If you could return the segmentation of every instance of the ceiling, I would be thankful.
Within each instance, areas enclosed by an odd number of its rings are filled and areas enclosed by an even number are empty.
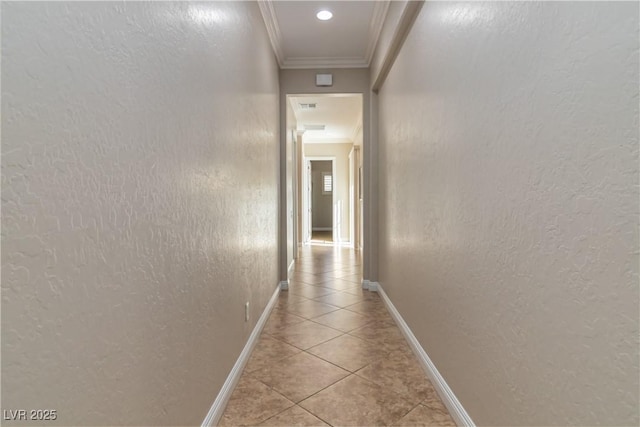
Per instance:
[[[325,95],[301,96],[288,96],[296,118],[298,131],[304,130],[303,141],[307,143],[350,143],[354,141],[359,130],[362,125],[362,94],[327,94]],[[308,130],[308,126],[325,125],[324,130]],[[316,104],[316,108],[306,108],[300,104]]]
[[[259,3],[274,51],[281,68],[347,68],[368,67],[381,30],[385,15],[389,6],[389,1],[282,1],[264,0]],[[322,9],[330,10],[334,17],[328,21],[320,21],[315,14]]]
[[[263,0],[258,2],[265,22],[271,43],[280,67],[293,69],[346,68],[364,68],[369,67],[390,2],[386,1],[347,0],[335,1],[314,1]],[[356,141],[356,137],[362,126],[362,94],[326,94],[324,95],[288,96],[297,122],[297,130],[304,131],[303,142],[308,143],[351,143]],[[330,10],[334,17],[328,21],[317,20],[316,13],[321,10]],[[324,125],[324,130],[304,129],[314,126]],[[303,108],[300,104],[315,104],[317,108]]]

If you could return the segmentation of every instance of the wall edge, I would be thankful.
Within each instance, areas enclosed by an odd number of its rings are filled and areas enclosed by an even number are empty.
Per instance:
[[[449,411],[451,416],[458,426],[476,427],[471,418],[435,366],[407,324],[384,291],[381,285],[376,282],[375,287],[392,317],[401,331],[418,360],[420,364],[428,376],[442,401]]]
[[[217,426],[223,414],[227,404],[237,384],[248,361],[273,308],[277,302],[281,287],[277,285],[275,290],[254,328],[240,355],[235,363],[216,398],[202,423],[201,427],[212,427]]]

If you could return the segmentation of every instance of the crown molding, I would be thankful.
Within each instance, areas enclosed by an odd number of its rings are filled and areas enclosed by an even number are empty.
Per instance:
[[[390,44],[386,52],[377,76],[373,78],[372,90],[377,93],[387,76],[400,50],[424,4],[425,0],[418,0],[414,1],[407,1],[405,5],[394,33]]]
[[[352,142],[355,144],[357,136],[359,132],[362,128],[362,117],[361,115],[353,130],[351,137]]]
[[[332,138],[318,137],[316,138],[310,137],[308,133],[305,137],[304,142],[306,144],[349,144],[354,142],[348,138]]]
[[[366,57],[367,67],[369,66],[373,57],[384,23],[390,4],[389,0],[377,1],[374,6],[373,15],[370,23],[368,37],[368,43],[365,56]]]
[[[338,57],[297,57],[295,58],[285,58],[281,64],[281,68],[288,69],[301,69],[324,68],[366,68],[369,66],[365,58],[361,57],[342,58]]]
[[[286,58],[284,54],[282,34],[279,25],[274,7],[273,0],[258,0],[257,2],[275,55],[280,68],[285,69],[341,68],[369,68],[384,22],[390,4],[390,0],[377,1],[375,4],[371,21],[369,26],[367,47],[364,57],[300,57]]]
[[[258,0],[258,5],[263,18],[270,41],[279,66],[282,68],[284,59],[282,38],[281,33],[275,12],[272,0]]]

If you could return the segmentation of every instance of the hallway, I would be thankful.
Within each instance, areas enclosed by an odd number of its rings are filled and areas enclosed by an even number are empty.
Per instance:
[[[540,426],[640,426],[640,41],[640,2],[478,1],[245,1],[63,2],[1,2],[1,123],[0,396],[3,427],[50,426],[383,425]],[[331,170],[319,170],[315,182],[311,162],[331,162]],[[314,213],[314,187],[324,208]]]
[[[455,425],[388,312],[378,294],[361,289],[360,259],[352,249],[316,245],[303,247],[290,283],[289,291],[282,291],[241,378],[226,408],[220,425],[268,425],[272,426],[363,425],[451,426]]]

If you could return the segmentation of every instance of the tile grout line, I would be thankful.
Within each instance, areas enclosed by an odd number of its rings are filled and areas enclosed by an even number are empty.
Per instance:
[[[247,372],[246,375],[259,382],[267,387],[272,391],[278,394],[287,400],[294,403],[293,407],[294,406],[299,406],[303,409],[312,414],[317,418],[330,425],[332,424],[323,419],[319,416],[310,410],[298,404],[314,396],[324,390],[349,377],[356,374],[349,371],[330,362],[325,361],[347,372],[347,375],[318,390],[310,395],[298,401],[293,400],[283,394],[273,387],[269,385]],[[261,421],[257,424],[261,424],[269,419],[291,408],[291,406]],[[324,360],[312,354],[308,353],[304,350],[301,351],[309,355],[317,358],[324,361]],[[298,354],[287,357],[287,358],[296,356]]]
[[[324,326],[333,330],[340,333],[341,335],[334,337],[328,339],[312,346],[307,348],[311,348],[317,345],[319,345],[329,341],[333,339],[346,334],[347,333],[337,330],[337,329],[314,322],[308,319],[306,319],[306,320],[317,324],[321,326]],[[302,351],[302,352],[306,352],[306,349],[301,348],[291,343],[277,337],[270,334],[269,334],[271,337],[279,341],[292,346]]]
[[[346,375],[327,385],[298,401],[292,400],[271,386],[253,376],[250,371],[245,374],[294,404],[261,420],[261,424],[295,407],[307,412],[328,425],[334,425],[300,404],[342,381],[348,379],[353,376],[378,387],[384,387],[376,382],[358,375],[359,372],[386,357],[391,352],[386,352],[377,359],[373,360],[353,371],[315,354],[311,353],[310,350],[346,336],[371,344],[375,344],[372,339],[355,335],[352,333],[367,327],[373,322],[380,320],[380,313],[375,307],[368,304],[372,299],[362,297],[360,293],[351,293],[347,290],[354,290],[360,284],[337,276],[316,284],[294,279],[292,285],[311,286],[326,290],[329,294],[312,297],[300,294],[291,293],[297,297],[288,302],[286,298],[281,298],[275,308],[285,314],[291,315],[300,320],[289,324],[280,325],[276,332],[283,332],[306,321],[335,331],[338,335],[317,343],[307,348],[302,348],[274,335],[264,330],[261,335],[287,345],[299,351],[298,353],[279,359],[267,362],[281,364],[286,360],[304,353],[320,361],[324,362],[341,370]],[[345,332],[329,325],[321,323],[315,319],[340,312],[340,309],[363,318],[366,322]],[[307,300],[333,307],[331,311],[308,317],[297,312],[288,311],[289,309],[301,304],[308,304]],[[356,302],[343,306],[338,306],[321,300],[326,297],[340,293],[361,298]],[[392,391],[397,397],[411,406],[409,410],[390,423],[395,423],[419,406],[422,402],[413,405],[397,392]],[[354,284],[347,289],[330,288],[330,284],[336,281]],[[335,269],[330,271],[318,274],[297,270],[293,272],[318,276],[327,273],[334,272],[342,274],[352,272]],[[370,308],[364,312],[355,311],[354,306],[360,304],[362,309]],[[342,277],[361,276],[360,272],[355,272]],[[341,267],[344,270],[351,270],[353,266]]]
[[[395,394],[399,399],[403,401],[408,403],[411,407],[411,409],[391,423],[389,424],[391,425],[401,419],[417,407],[423,403],[420,401],[414,405],[409,401],[401,394],[394,390],[389,389],[388,392]],[[365,381],[378,387],[384,387],[384,386],[376,382],[362,376],[357,373],[371,364],[370,364],[360,369],[356,372],[352,374],[360,379]]]
[[[291,408],[292,407],[297,405],[298,404],[294,401],[285,396],[277,390],[255,377],[249,373],[246,373],[246,374],[250,377],[254,380],[259,382],[265,386],[271,391],[279,395],[285,399],[293,403],[293,405],[288,407],[274,415],[274,416],[281,413]],[[263,423],[269,419],[273,417],[273,416],[271,416],[257,423],[258,425]],[[244,376],[245,374],[245,373],[243,373]]]

